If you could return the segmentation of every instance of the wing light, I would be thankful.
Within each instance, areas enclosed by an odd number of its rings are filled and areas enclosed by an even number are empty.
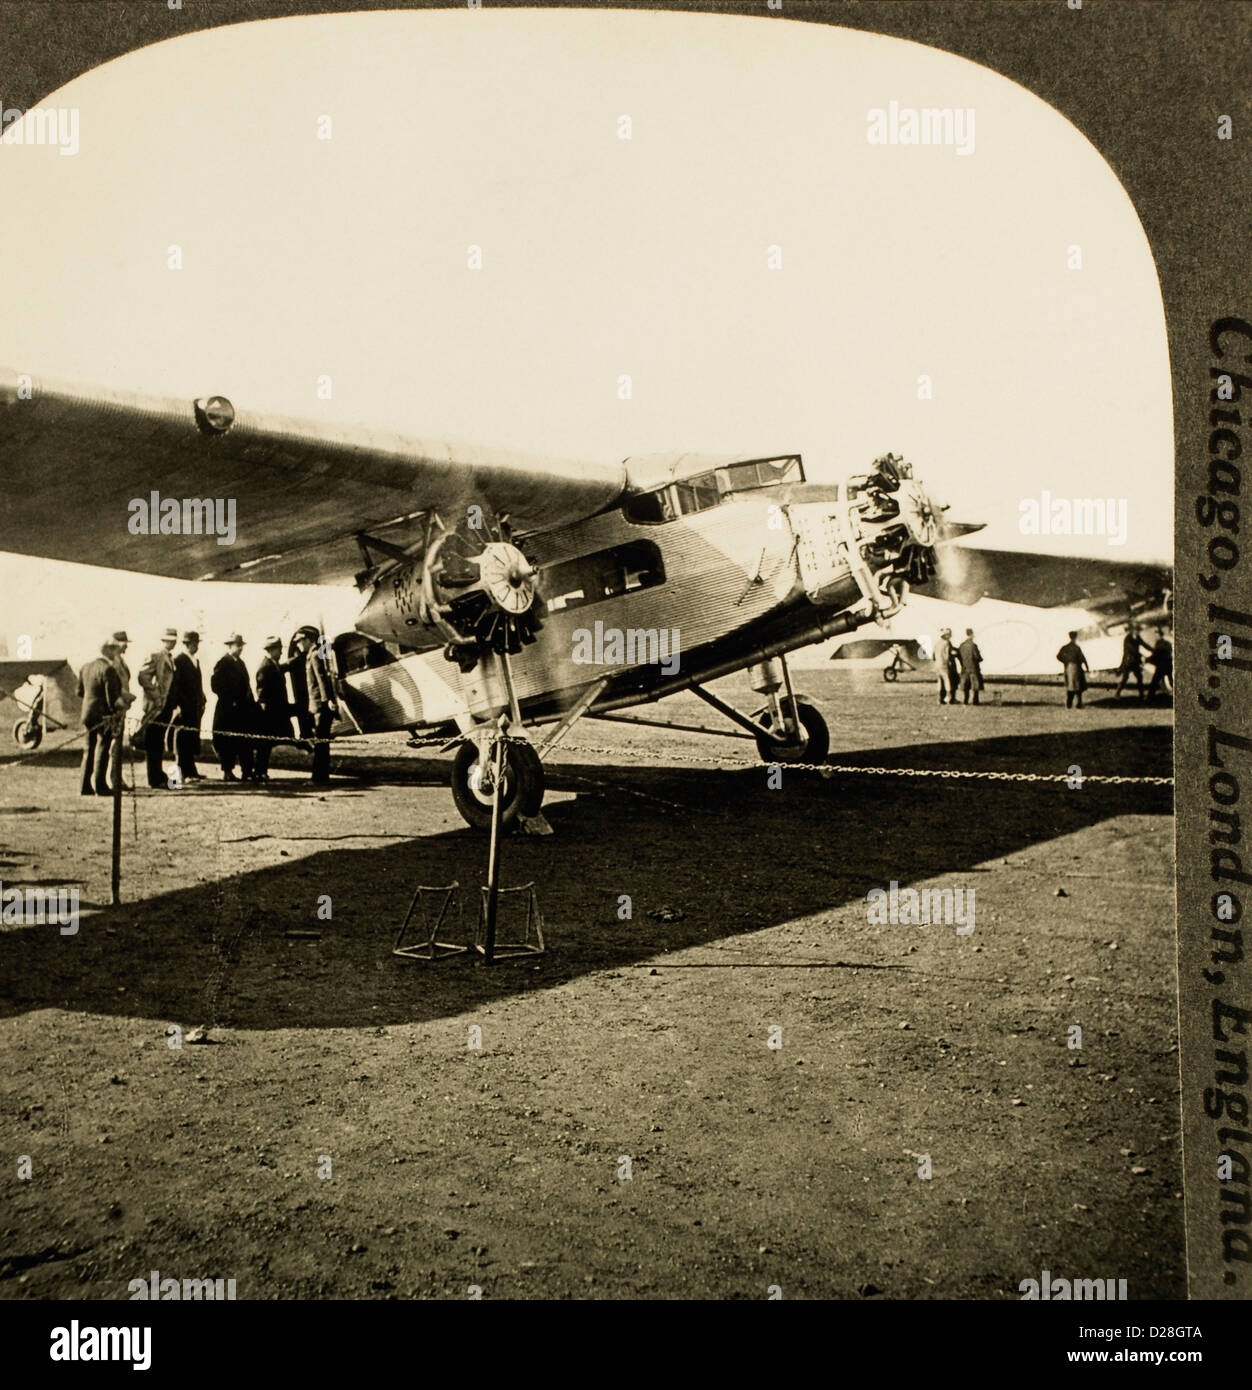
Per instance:
[[[231,402],[223,396],[213,396],[206,399],[197,399],[194,404],[196,422],[202,433],[212,435],[221,435],[226,433],[235,422],[235,411]]]

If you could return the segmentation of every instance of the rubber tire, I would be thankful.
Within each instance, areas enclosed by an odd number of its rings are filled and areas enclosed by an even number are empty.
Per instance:
[[[516,821],[524,806],[534,803],[536,796],[542,800],[542,790],[536,793],[534,782],[534,765],[527,755],[518,751],[522,745],[520,741],[508,740],[505,745],[504,785],[502,790],[501,825],[506,828]],[[453,764],[451,786],[454,802],[463,819],[474,829],[490,830],[492,810],[490,799],[484,799],[469,786],[470,771],[478,760],[478,745],[472,740],[465,740],[458,748]],[[534,750],[525,745],[532,756]]]
[[[889,683],[894,683],[898,677],[898,670],[893,666],[888,666],[883,668],[883,680]]]
[[[42,740],[42,731],[39,727],[31,728],[26,720],[20,720],[13,726],[12,735],[13,741],[20,747],[27,749],[33,749],[38,747]]]
[[[826,762],[830,748],[829,730],[823,717],[816,707],[802,699],[797,699],[796,703],[799,719],[807,734],[806,742],[799,745],[782,743],[762,736],[756,739],[759,756],[765,763],[774,764],[800,763],[819,764]]]

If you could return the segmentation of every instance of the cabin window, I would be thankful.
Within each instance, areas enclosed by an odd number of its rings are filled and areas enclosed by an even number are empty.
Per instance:
[[[664,565],[658,547],[648,541],[635,541],[548,567],[541,571],[540,587],[549,611],[560,611],[582,606],[661,584],[665,581]]]

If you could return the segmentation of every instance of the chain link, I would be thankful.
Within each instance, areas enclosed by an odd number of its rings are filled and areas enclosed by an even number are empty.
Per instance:
[[[1173,777],[1132,776],[1101,774],[1078,774],[939,769],[925,769],[897,767],[779,762],[778,766],[794,771],[815,772],[828,777],[836,774],[899,777],[931,777],[949,779],[1027,782],[1068,782],[1170,786],[1174,784]],[[757,768],[768,764],[745,759],[721,758],[675,753],[666,757],[683,762],[738,768]],[[629,750],[561,743],[559,750],[620,758]],[[632,760],[636,760],[639,754],[629,749]]]

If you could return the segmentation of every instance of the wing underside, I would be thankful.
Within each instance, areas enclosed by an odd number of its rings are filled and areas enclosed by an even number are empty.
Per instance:
[[[344,584],[364,567],[359,535],[407,550],[420,542],[428,510],[454,526],[472,505],[507,516],[515,537],[566,525],[614,505],[625,489],[622,466],[560,460],[239,411],[221,397],[185,401],[41,382],[0,370],[0,549],[182,579]]]
[[[1171,566],[1082,556],[1065,556],[976,548],[957,544],[940,547],[938,570],[932,581],[914,588],[914,592],[932,598],[969,605],[984,597],[1044,608],[1085,608],[1095,613],[1124,614],[1146,604],[1162,601],[1169,593],[1173,583]]]

